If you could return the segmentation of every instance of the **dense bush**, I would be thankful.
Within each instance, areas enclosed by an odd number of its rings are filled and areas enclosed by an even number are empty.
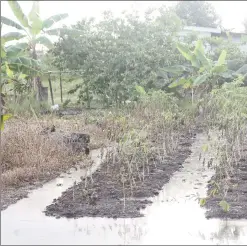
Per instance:
[[[153,88],[158,89],[163,89],[166,85],[158,80],[156,73],[159,68],[176,64],[181,63],[183,58],[178,53],[175,46],[176,35],[181,26],[179,18],[173,13],[161,7],[160,9],[146,13],[144,21],[137,13],[131,14],[126,13],[120,18],[115,18],[111,12],[105,12],[103,20],[97,23],[92,19],[85,19],[77,23],[73,28],[79,29],[84,33],[79,37],[69,36],[62,32],[60,41],[55,44],[55,48],[51,51],[55,58],[54,64],[60,69],[80,70],[76,75],[81,77],[82,81],[75,86],[71,93],[79,90],[79,100],[87,102],[89,107],[91,100],[96,98],[101,100],[104,104],[108,106],[112,104],[119,105],[127,100],[132,100],[136,85],[140,85],[147,89]]]

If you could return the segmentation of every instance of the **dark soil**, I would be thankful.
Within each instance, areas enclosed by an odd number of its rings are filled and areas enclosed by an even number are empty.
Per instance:
[[[153,164],[150,164],[149,174],[145,177],[144,181],[136,181],[136,185],[132,190],[132,195],[127,183],[124,191],[122,183],[113,172],[109,172],[109,170],[119,170],[119,167],[114,166],[113,162],[109,163],[109,162],[102,163],[101,167],[92,175],[93,181],[88,184],[87,189],[85,189],[85,182],[83,181],[77,184],[73,187],[64,192],[60,198],[54,200],[52,204],[46,207],[45,214],[49,216],[73,218],[84,217],[97,217],[120,218],[127,218],[142,217],[140,210],[145,208],[151,201],[147,199],[157,195],[164,185],[164,184],[168,183],[172,174],[180,169],[184,161],[191,153],[190,147],[194,139],[195,134],[189,134],[181,136],[178,148],[172,156],[166,158],[161,162],[157,160],[153,160]]]
[[[247,219],[247,159],[240,159],[238,166],[236,166],[234,171],[229,182],[229,186],[227,194],[225,200],[230,206],[230,211],[226,212],[219,206],[219,202],[222,200],[222,196],[218,195],[211,198],[207,201],[206,206],[207,210],[206,215],[207,218],[217,218],[240,219]],[[212,188],[212,185],[208,185],[209,193]],[[211,180],[212,181],[216,179],[216,176],[213,176]]]

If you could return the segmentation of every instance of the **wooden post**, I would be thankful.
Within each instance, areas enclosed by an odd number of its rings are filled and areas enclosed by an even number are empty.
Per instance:
[[[51,79],[50,74],[49,72],[49,77],[48,78],[50,90],[51,97],[52,105],[54,105],[53,91],[52,88]]]
[[[60,91],[61,103],[63,103],[63,98],[62,87],[62,83],[61,70],[60,71]]]

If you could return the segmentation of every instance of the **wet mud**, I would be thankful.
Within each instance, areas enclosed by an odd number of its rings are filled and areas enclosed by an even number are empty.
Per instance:
[[[75,185],[63,193],[62,196],[54,200],[52,204],[46,207],[45,214],[49,216],[73,218],[86,217],[97,217],[120,218],[134,218],[143,216],[141,210],[146,208],[148,204],[152,203],[149,198],[158,195],[166,183],[168,183],[172,175],[181,168],[185,160],[191,153],[191,145],[193,142],[195,137],[195,133],[191,134],[181,135],[178,147],[173,155],[165,158],[161,161],[155,161],[155,165],[150,165],[149,174],[145,176],[144,181],[138,181],[135,186],[130,189],[123,187],[123,183],[112,174],[109,170],[114,170],[116,167],[111,163],[104,162],[97,171],[92,174],[87,183],[85,188],[85,180]]]
[[[90,175],[100,168],[106,156],[104,150],[103,157],[97,157],[101,154],[99,150],[90,152],[91,158],[95,164],[89,173],[84,169],[70,172],[72,173],[61,176],[61,180],[54,180],[46,184],[41,188],[30,193],[28,197],[11,206],[6,210],[1,212],[1,244],[6,245],[101,245],[203,245],[246,245],[247,239],[247,220],[240,220],[206,219],[205,214],[206,208],[200,207],[198,198],[205,197],[207,193],[207,184],[215,172],[212,168],[208,168],[198,157],[202,151],[202,146],[208,143],[206,134],[197,134],[195,141],[190,148],[192,152],[184,162],[181,168],[172,175],[168,183],[164,185],[158,195],[146,200],[152,201],[152,205],[141,211],[146,216],[135,218],[123,218],[115,219],[91,217],[86,217],[73,219],[63,218],[58,219],[52,216],[46,216],[44,212],[47,205],[51,204],[53,200],[61,198],[62,193],[74,185],[74,182],[81,182],[80,177],[85,177],[86,174]],[[209,153],[203,155],[207,162],[213,156]],[[132,197],[129,201],[137,200],[145,202],[141,197]],[[94,199],[92,195],[91,203]],[[109,207],[113,205],[109,203]],[[80,204],[77,204],[79,209]]]
[[[236,219],[247,219],[247,159],[243,158],[239,162],[237,166],[235,166],[234,171],[231,176],[230,180],[227,181],[228,185],[226,195],[224,196],[220,193],[208,199],[206,205],[207,210],[206,215],[207,218],[213,218]],[[221,208],[219,204],[223,197],[230,207],[228,212],[226,212]],[[211,182],[217,180],[217,176],[215,175],[211,178],[208,188],[208,196],[210,192],[214,187]]]

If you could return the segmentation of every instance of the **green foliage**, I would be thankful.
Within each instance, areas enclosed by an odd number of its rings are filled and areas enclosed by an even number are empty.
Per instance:
[[[220,23],[221,22],[213,7],[210,3],[203,1],[179,1],[177,5],[175,7],[175,11],[178,16],[183,20],[184,20],[186,25],[198,26],[203,27],[217,27]]]
[[[23,12],[18,2],[16,1],[8,1],[9,5],[12,10],[13,13],[18,20],[22,26],[27,28],[29,27],[29,23],[27,18]]]
[[[64,108],[66,108],[69,104],[71,101],[70,99],[66,99],[62,106]]]
[[[140,96],[146,95],[146,92],[144,88],[140,86],[136,85],[135,90],[136,88],[136,90]]]
[[[169,11],[164,9],[159,9],[159,15],[155,18],[151,18],[152,12],[146,15],[145,21],[142,21],[139,15],[126,13],[123,18],[116,18],[109,12],[104,13],[104,19],[97,23],[92,19],[84,19],[72,27],[75,29],[79,29],[82,33],[81,37],[73,37],[64,33],[60,33],[60,41],[56,43],[52,53],[55,58],[53,65],[60,69],[77,70],[72,76],[82,77],[81,84],[76,84],[73,92],[79,92],[79,101],[88,104],[93,100],[100,100],[105,106],[116,105],[120,105],[128,100],[134,100],[136,96],[136,85],[142,86],[146,92],[152,88],[163,89],[166,87],[164,80],[159,80],[156,73],[159,68],[167,65],[180,63],[180,58],[178,53],[174,48],[174,42],[176,39],[176,32],[180,29],[179,20],[174,14]]]
[[[215,150],[215,159],[217,159],[216,166],[215,165],[216,172],[210,196],[217,196],[222,199],[219,205],[226,212],[230,210],[230,205],[225,200],[228,189],[233,188],[233,184],[229,183],[230,177],[237,175],[235,169],[239,164],[239,160],[246,157],[245,153],[247,128],[246,129],[247,115],[247,87],[243,86],[243,76],[239,75],[234,81],[228,83],[224,83],[221,87],[213,89],[209,94],[205,95],[202,105],[203,106],[204,116],[202,120],[206,128],[210,129],[214,129],[214,136],[216,139],[210,143],[211,147]],[[219,132],[215,136],[215,129]]]
[[[230,205],[224,200],[222,200],[219,204],[221,208],[222,208],[224,212],[229,212],[230,208]]]
[[[206,198],[201,198],[200,201],[200,205],[201,207],[205,206],[206,202]]]
[[[205,83],[217,84],[218,77],[219,77],[227,70],[226,61],[226,52],[227,51],[223,50],[220,55],[217,62],[213,62],[213,61],[206,57],[206,53],[203,44],[201,40],[197,40],[194,50],[189,49],[186,45],[179,43],[177,44],[177,48],[186,60],[190,62],[190,65],[176,66],[165,68],[162,71],[168,72],[174,75],[173,81],[169,86],[170,89],[176,87],[181,86],[185,89],[189,88],[192,89],[200,86]],[[193,90],[192,92],[192,103],[193,101]]]
[[[4,40],[7,39],[19,39],[24,37],[28,39],[28,45],[32,52],[32,58],[37,59],[36,50],[36,44],[38,43],[43,45],[47,47],[48,49],[52,47],[52,42],[47,37],[42,34],[48,34],[46,33],[52,29],[48,29],[54,24],[61,20],[62,20],[68,16],[67,14],[63,14],[54,16],[47,19],[43,21],[40,19],[39,6],[39,1],[33,1],[32,8],[28,16],[24,14],[18,2],[16,1],[8,1],[9,5],[20,24],[17,23],[1,15],[1,23],[10,26],[14,27],[23,33],[8,33],[4,36]]]
[[[13,116],[10,114],[6,114],[2,115],[1,113],[0,126],[0,131],[4,130],[4,122]]]

